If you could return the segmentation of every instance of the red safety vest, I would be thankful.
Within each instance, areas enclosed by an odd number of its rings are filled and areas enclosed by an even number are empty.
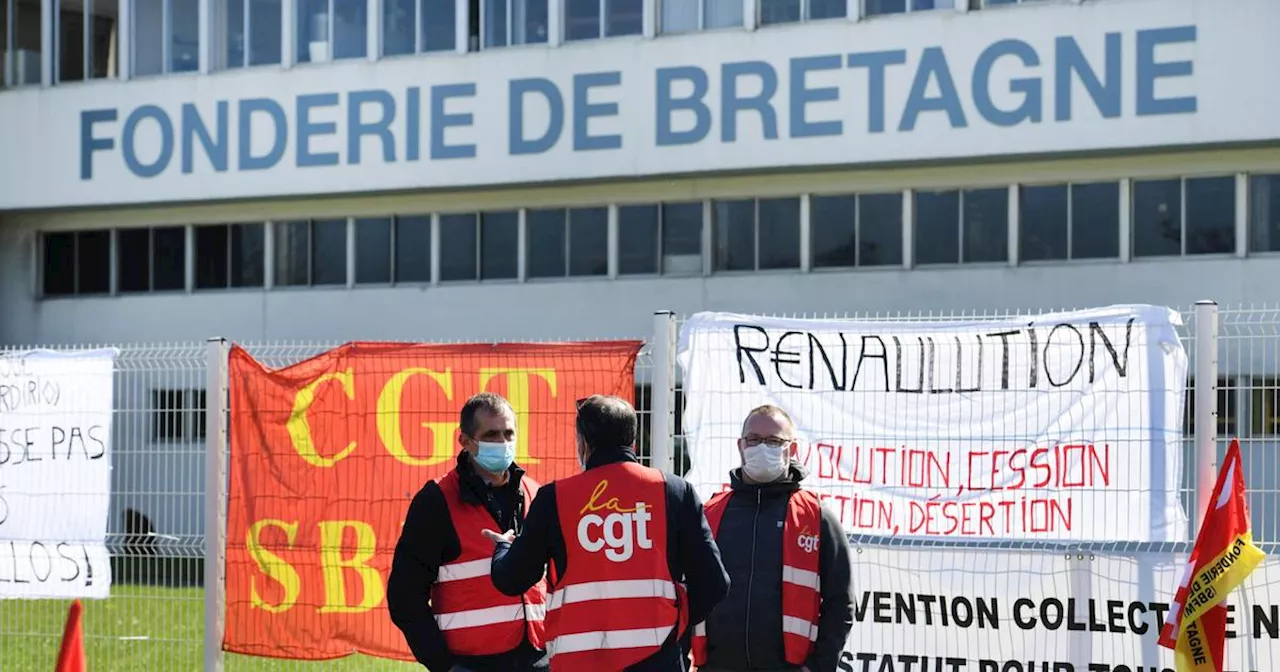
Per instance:
[[[440,567],[437,579],[431,590],[431,601],[435,618],[450,652],[459,656],[482,656],[502,654],[518,647],[526,633],[531,644],[538,649],[543,649],[546,593],[546,581],[541,580],[521,597],[505,596],[495,588],[490,577],[493,543],[481,534],[484,529],[497,529],[493,517],[483,505],[464,502],[460,495],[460,480],[455,468],[439,481],[462,551],[456,559]],[[537,491],[538,484],[525,475],[520,482],[526,512]]]
[[[657,653],[676,627],[683,633],[686,611],[683,587],[673,581],[667,559],[667,516],[665,480],[661,472],[632,462],[609,464],[555,482],[558,516],[567,552],[565,571],[554,586],[548,609],[547,644],[552,672],[597,672],[621,670]]]
[[[819,567],[821,511],[820,499],[808,490],[796,490],[789,499],[788,511],[783,528],[782,578],[783,638],[786,662],[802,667],[810,654],[818,633],[817,625],[821,601]],[[710,497],[703,511],[715,536],[733,492],[720,492]],[[695,626],[692,647],[694,664],[699,667],[706,665],[708,652],[705,622]]]

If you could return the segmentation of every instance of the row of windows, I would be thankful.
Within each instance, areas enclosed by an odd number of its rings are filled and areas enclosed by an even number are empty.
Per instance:
[[[585,207],[308,220],[45,233],[43,237],[43,294],[47,296],[264,287],[269,272],[274,286],[329,286],[610,276],[611,242],[616,242],[616,275],[698,275],[707,272],[802,269],[802,228],[808,231],[808,266],[812,269],[1009,263],[1010,217],[1017,217],[1018,262],[1120,258],[1122,182],[1096,182],[907,192],[914,215],[905,222],[903,192],[809,196],[807,218],[800,197],[744,199]],[[1236,252],[1236,178],[1215,176],[1132,181],[1131,186],[1131,253],[1135,258]],[[1280,253],[1280,175],[1258,175],[1250,179],[1250,251]],[[912,260],[904,254],[907,225],[911,226]],[[1010,197],[1017,197],[1016,212],[1011,213]],[[194,260],[189,286],[188,259]]]
[[[291,18],[281,0],[215,0],[211,3],[214,69],[222,69],[436,52],[477,50],[549,42],[549,2],[559,2],[563,40],[571,41],[643,34],[646,12],[655,11],[657,32],[676,33],[746,26],[743,0],[298,0]],[[52,40],[42,39],[41,0],[0,0],[0,46],[4,69],[0,86],[40,85],[43,53],[54,53],[53,82],[118,77],[119,48],[129,50],[131,77],[197,71],[201,49],[199,0],[53,0]],[[847,17],[849,0],[754,0],[756,25],[765,25]],[[861,0],[862,13],[867,16],[956,7],[955,0]],[[380,17],[380,44],[369,45],[368,26],[371,12]],[[123,2],[131,15],[129,36],[122,45],[118,32]],[[991,6],[1037,0],[972,0],[974,5]],[[296,52],[285,59],[285,31],[291,31]],[[468,43],[458,45],[460,33]]]

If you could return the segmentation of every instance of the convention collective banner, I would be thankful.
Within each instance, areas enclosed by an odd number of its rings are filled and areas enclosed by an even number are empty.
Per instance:
[[[727,486],[729,471],[741,464],[736,444],[746,414],[757,405],[772,404],[785,409],[797,424],[798,458],[810,472],[804,484],[819,493],[853,535],[967,539],[1185,541],[1188,523],[1178,496],[1187,357],[1176,331],[1181,316],[1167,308],[1139,304],[996,320],[882,321],[777,318],[725,313],[699,313],[687,319],[680,332],[677,358],[684,372],[684,427],[693,468],[687,476],[704,498]]]
[[[382,657],[412,659],[399,630],[390,622],[385,601],[386,581],[404,517],[412,497],[428,480],[442,476],[455,465],[459,409],[468,397],[483,390],[500,393],[511,402],[517,417],[517,460],[535,480],[546,483],[578,472],[574,424],[577,400],[595,394],[614,394],[633,401],[635,364],[641,342],[449,345],[352,343],[284,369],[268,370],[242,348],[232,347],[229,364],[231,464],[226,565],[227,619],[225,651],[291,659],[330,659],[359,652]]]
[[[862,547],[853,555],[854,625],[838,666],[843,672],[1175,672],[1174,652],[1158,645],[1160,631],[1185,568],[1186,555],[1148,553],[1117,555],[980,550]],[[1273,672],[1280,669],[1280,558],[1266,558],[1226,600],[1227,614],[1224,672]]]

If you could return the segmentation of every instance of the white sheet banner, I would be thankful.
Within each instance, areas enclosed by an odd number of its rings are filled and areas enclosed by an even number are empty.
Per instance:
[[[1187,522],[1177,492],[1182,466],[1182,421],[1187,358],[1176,331],[1181,316],[1167,308],[1138,305],[982,321],[867,321],[794,319],[702,312],[687,319],[679,335],[678,358],[684,372],[684,427],[693,468],[687,476],[704,498],[727,486],[730,471],[742,462],[735,444],[748,411],[771,403],[786,410],[797,424],[798,458],[810,472],[804,484],[819,493],[852,534],[945,538],[994,539],[1170,541],[1187,539]]]
[[[1184,569],[1185,556],[1150,554],[1119,556],[1031,553],[990,550],[893,549],[865,547],[853,555],[854,625],[838,668],[850,672],[1175,672],[1174,653],[1157,645],[1158,633]],[[1280,669],[1280,559],[1270,558],[1257,568],[1242,587],[1228,596],[1228,626],[1224,672],[1273,672]]]
[[[0,598],[108,598],[112,575],[105,540],[109,503],[115,350],[57,352],[35,351],[0,354]]]

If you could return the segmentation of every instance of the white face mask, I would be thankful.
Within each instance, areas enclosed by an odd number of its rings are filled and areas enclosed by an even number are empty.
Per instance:
[[[769,483],[779,479],[787,472],[788,464],[784,459],[785,446],[772,447],[762,443],[755,446],[746,447],[743,453],[744,457],[743,473],[753,481],[760,483]]]

